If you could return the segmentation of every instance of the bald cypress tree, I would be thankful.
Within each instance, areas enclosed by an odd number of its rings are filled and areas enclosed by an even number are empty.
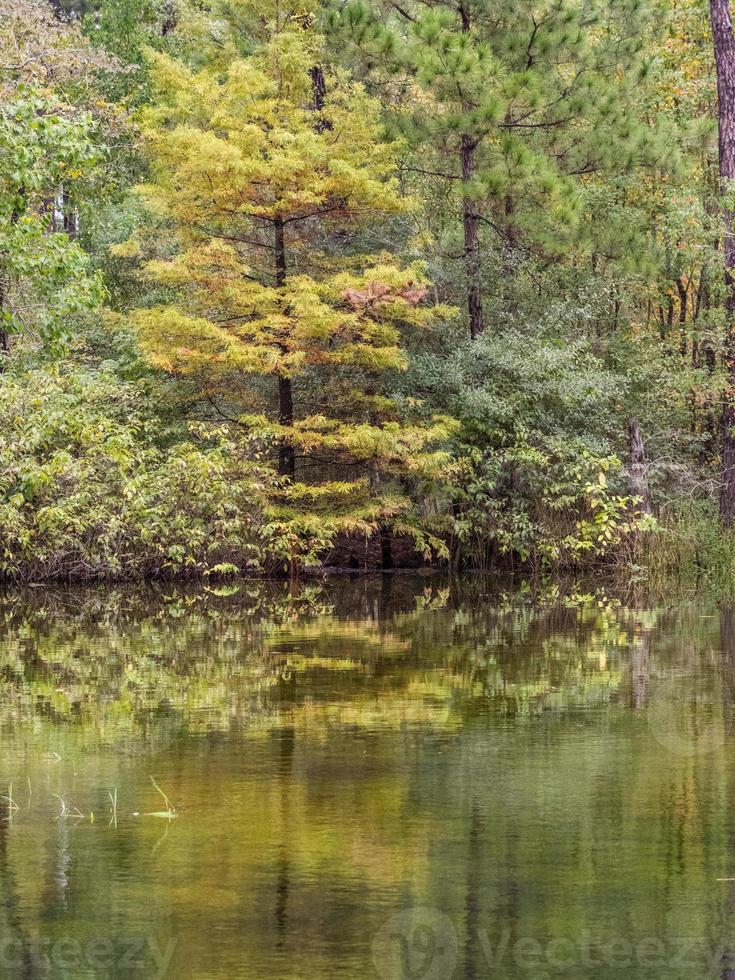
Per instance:
[[[242,58],[232,43],[217,47],[209,64],[194,70],[178,59],[150,53],[157,100],[146,114],[145,133],[153,177],[139,191],[158,221],[143,231],[146,275],[169,292],[166,301],[139,311],[135,317],[143,349],[153,365],[190,379],[214,406],[226,404],[249,433],[276,450],[278,475],[282,478],[281,512],[293,517],[310,513],[335,530],[418,529],[407,525],[411,481],[435,477],[448,458],[436,446],[449,432],[443,419],[426,420],[410,405],[399,406],[382,385],[384,374],[407,368],[402,331],[422,329],[443,311],[423,303],[427,290],[421,267],[402,264],[386,253],[363,254],[352,241],[361,228],[412,208],[396,181],[396,147],[382,140],[377,103],[343,71],[332,71],[324,61],[322,41],[304,4],[273,3],[265,24],[255,21],[250,53]],[[264,4],[230,4],[243,16],[263,13]],[[226,20],[212,26],[226,33]]]

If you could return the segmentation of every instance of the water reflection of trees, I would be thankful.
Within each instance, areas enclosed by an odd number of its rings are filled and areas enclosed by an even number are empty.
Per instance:
[[[711,896],[715,877],[735,874],[731,766],[727,764],[735,648],[734,614],[696,605],[634,610],[595,600],[561,603],[503,596],[439,582],[394,579],[335,583],[290,593],[287,586],[247,585],[232,595],[203,592],[44,593],[5,597],[0,605],[0,741],[4,750],[0,780],[34,765],[34,808],[0,833],[0,924],[24,944],[31,929],[63,933],[72,917],[80,930],[96,922],[112,868],[125,903],[125,928],[135,933],[148,919],[150,882],[168,881],[178,922],[197,922],[205,897],[255,975],[267,975],[298,956],[305,975],[328,975],[329,965],[304,943],[315,924],[359,971],[390,901],[449,909],[461,934],[465,975],[484,975],[476,928],[510,927],[511,938],[579,935],[593,923],[595,942],[617,936],[678,934],[675,910],[706,896],[685,926],[722,941],[735,901]],[[118,785],[127,810],[116,835],[97,825],[64,839],[50,795],[70,786],[79,772],[79,801],[99,808],[107,788]],[[132,821],[153,764],[165,757],[167,790],[183,809],[160,851],[152,854],[164,829]],[[674,709],[666,717],[687,745],[712,726],[724,736],[707,757],[677,754],[650,726],[661,703]],[[192,934],[182,929],[181,954],[193,976],[214,972]],[[72,855],[72,911],[62,909],[57,870]],[[27,754],[52,750],[65,757],[59,764]],[[224,942],[210,956],[224,958],[230,947]]]
[[[291,589],[285,584],[246,583],[235,589],[198,590],[40,591],[6,596],[0,602],[0,719],[4,729],[35,719],[50,724],[94,729],[94,737],[173,737],[177,732],[252,731],[287,725],[315,731],[324,726],[366,727],[419,724],[450,728],[485,712],[512,719],[620,703],[643,709],[684,677],[688,679],[687,711],[718,703],[729,720],[731,673],[723,647],[734,632],[726,610],[720,618],[699,608],[633,610],[595,602],[559,605],[487,594],[441,582],[385,577]]]

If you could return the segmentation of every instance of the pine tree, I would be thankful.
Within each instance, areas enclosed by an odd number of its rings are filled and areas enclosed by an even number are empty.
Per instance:
[[[249,431],[277,446],[279,473],[284,480],[282,506],[294,518],[309,505],[335,528],[370,530],[388,521],[394,528],[419,533],[406,523],[410,506],[405,491],[411,480],[433,479],[447,460],[435,445],[448,435],[448,423],[443,419],[422,420],[409,404],[400,409],[382,390],[382,376],[407,367],[400,332],[424,328],[443,310],[421,305],[427,287],[420,267],[402,267],[388,254],[361,254],[354,243],[361,227],[412,206],[399,192],[395,176],[396,148],[382,141],[378,107],[358,84],[323,63],[323,43],[303,8],[274,5],[263,37],[245,59],[234,52],[197,71],[165,55],[150,53],[160,97],[145,119],[153,178],[140,192],[161,223],[152,237],[159,251],[173,241],[168,254],[146,262],[146,274],[169,291],[167,301],[136,313],[141,343],[153,365],[194,380],[203,396],[215,405],[232,407]]]
[[[583,186],[593,175],[623,173],[665,152],[653,128],[642,125],[631,110],[636,88],[650,67],[644,55],[646,10],[641,0],[622,0],[613,4],[552,0],[541,4],[520,0],[405,1],[351,0],[334,5],[329,23],[339,39],[352,41],[350,52],[362,51],[384,92],[393,92],[395,121],[414,146],[405,171],[436,185],[435,196],[454,208],[453,232],[461,241],[452,249],[451,233],[440,247],[445,254],[458,253],[464,265],[464,298],[471,337],[476,338],[484,328],[483,282],[498,276],[510,276],[518,259],[533,250],[553,261],[572,241],[593,250],[597,222],[591,222]],[[489,268],[482,255],[483,243],[491,243],[501,254],[500,264]]]

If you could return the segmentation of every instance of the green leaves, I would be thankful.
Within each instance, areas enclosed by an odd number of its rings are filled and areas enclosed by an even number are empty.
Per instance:
[[[62,183],[76,180],[90,171],[99,160],[101,151],[93,141],[93,123],[90,113],[65,114],[65,107],[54,99],[24,85],[18,85],[14,100],[0,105],[0,158],[2,162],[0,173],[0,216],[7,220],[36,202],[38,196],[56,189]]]
[[[64,234],[49,234],[44,220],[34,216],[25,216],[12,224],[0,224],[0,256],[4,256],[4,261],[0,261],[0,273],[7,282],[2,318],[7,330],[14,334],[28,328],[38,334],[49,350],[58,351],[69,341],[76,317],[102,302],[105,292],[100,275],[91,270],[89,258],[79,245]]]
[[[18,85],[15,99],[0,106],[0,277],[1,290],[0,315],[6,332],[17,333],[26,329],[34,331],[50,349],[56,350],[68,340],[75,317],[101,302],[104,292],[100,276],[91,271],[88,257],[78,244],[62,233],[53,233],[60,198],[66,208],[74,183],[92,171],[100,159],[100,149],[93,141],[93,123],[88,113],[65,115],[65,107],[54,99],[23,85]]]
[[[122,382],[107,370],[88,371],[65,364],[55,371],[38,370],[20,377],[7,372],[0,377],[0,578],[137,577],[178,573],[220,575],[239,569],[272,569],[289,558],[295,543],[284,527],[270,527],[264,515],[265,491],[274,478],[268,471],[246,458],[225,429],[213,429],[161,447],[156,424],[144,414],[146,403],[143,387]]]

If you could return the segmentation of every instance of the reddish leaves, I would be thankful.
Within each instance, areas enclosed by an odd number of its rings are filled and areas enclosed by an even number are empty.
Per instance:
[[[369,284],[365,290],[347,289],[342,293],[342,297],[353,310],[365,310],[374,309],[402,299],[413,306],[418,305],[427,293],[427,289],[411,281],[402,288],[397,290],[388,284],[374,281]]]

